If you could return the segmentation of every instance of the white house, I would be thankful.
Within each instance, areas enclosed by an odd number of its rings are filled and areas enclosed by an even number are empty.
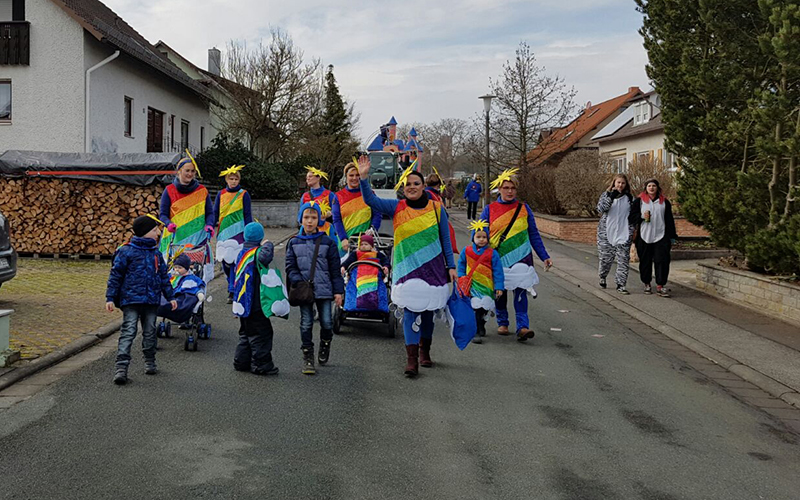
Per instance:
[[[187,75],[115,13],[98,0],[0,0],[0,151],[11,149],[65,152],[161,152],[204,149],[216,133],[211,126],[210,105],[215,100],[207,88]]]
[[[628,164],[638,157],[657,158],[673,169],[676,162],[674,156],[664,146],[665,133],[661,119],[660,98],[654,90],[645,94],[632,98],[626,103],[627,107],[622,113],[593,136],[591,141],[599,145],[599,153],[609,157],[614,172],[627,172]]]

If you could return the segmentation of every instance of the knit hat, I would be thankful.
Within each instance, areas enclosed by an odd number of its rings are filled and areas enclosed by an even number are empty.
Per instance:
[[[140,237],[144,236],[154,228],[158,226],[158,222],[154,218],[144,215],[136,218],[133,223],[132,228],[135,236]]]
[[[311,209],[315,210],[318,215],[318,226],[323,226],[326,221],[322,218],[321,209],[319,203],[312,201],[301,204],[298,214],[298,224],[302,225],[302,220],[303,214],[306,210]]]
[[[364,233],[366,234],[361,235],[360,240],[360,242],[370,243],[369,244],[374,247],[374,237],[370,234]]]
[[[255,242],[260,243],[264,238],[264,231],[263,227],[260,223],[256,222],[251,222],[245,226],[244,231],[244,237],[245,241],[250,242]]]
[[[191,260],[187,254],[183,253],[174,258],[173,265],[179,266],[187,270],[189,270],[191,266]]]

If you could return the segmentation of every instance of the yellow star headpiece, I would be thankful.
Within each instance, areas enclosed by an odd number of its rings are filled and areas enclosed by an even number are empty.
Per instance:
[[[226,177],[227,175],[236,174],[240,172],[245,166],[246,165],[233,165],[227,169],[220,172],[219,177]]]
[[[185,152],[186,156],[192,163],[196,171],[198,178],[202,178],[199,167],[198,166],[194,158],[186,147]]]
[[[305,166],[305,169],[315,175],[325,179],[328,180],[329,178],[328,174],[325,172],[315,167],[309,166]]]
[[[490,189],[494,189],[500,186],[504,182],[509,180],[518,173],[519,169],[517,167],[512,169],[507,169],[502,172],[495,180],[490,183]]]
[[[475,220],[470,223],[469,228],[470,230],[474,232],[481,231],[485,231],[489,227],[489,223],[487,221],[483,220]]]
[[[318,204],[323,218],[326,218],[331,211],[331,207],[327,200],[323,199],[319,199],[321,200],[315,202]],[[313,202],[313,199],[311,203],[313,207],[314,200]]]
[[[435,166],[431,165],[434,172],[439,179],[440,183],[439,190],[442,194],[445,190],[445,187],[442,176],[439,173]]]
[[[403,173],[398,180],[396,186],[397,191],[402,187],[404,187],[411,172],[415,171],[417,160],[414,161]]]
[[[159,219],[151,214],[145,214],[146,216],[147,217],[155,221],[161,226],[165,226],[164,222]]]

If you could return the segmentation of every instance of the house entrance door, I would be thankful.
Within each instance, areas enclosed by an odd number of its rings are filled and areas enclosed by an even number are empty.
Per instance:
[[[163,137],[164,113],[152,108],[148,108],[147,152],[163,152]]]

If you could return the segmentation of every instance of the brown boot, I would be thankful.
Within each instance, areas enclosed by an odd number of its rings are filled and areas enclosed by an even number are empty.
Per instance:
[[[407,364],[405,368],[405,375],[410,378],[415,377],[418,373],[418,369],[419,345],[413,344],[415,345],[406,345],[407,355]]]
[[[433,367],[434,363],[430,356],[430,350],[432,342],[432,339],[421,338],[420,355],[420,366],[429,368]]]
[[[509,335],[509,330],[507,326],[499,326],[497,331],[498,335]]]

